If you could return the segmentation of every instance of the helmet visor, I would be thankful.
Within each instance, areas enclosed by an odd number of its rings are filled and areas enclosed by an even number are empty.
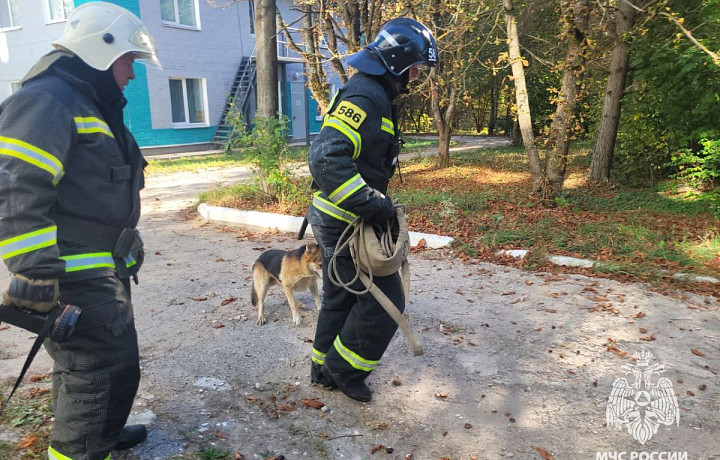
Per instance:
[[[132,34],[129,40],[131,44],[136,48],[132,50],[136,57],[136,62],[139,62],[145,65],[160,69],[162,69],[162,65],[159,60],[156,53],[156,47],[154,39],[145,26],[142,25]]]

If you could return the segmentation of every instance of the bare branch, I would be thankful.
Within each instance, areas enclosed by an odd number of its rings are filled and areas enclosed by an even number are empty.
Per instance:
[[[720,55],[710,50],[697,40],[688,29],[686,29],[680,21],[674,16],[670,14],[664,12],[660,12],[659,15],[667,18],[672,21],[693,44],[712,58],[713,62],[717,65],[720,65]]]

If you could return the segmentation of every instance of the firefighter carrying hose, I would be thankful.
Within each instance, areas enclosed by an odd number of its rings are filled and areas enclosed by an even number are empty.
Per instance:
[[[347,64],[359,70],[334,97],[327,109],[321,132],[309,150],[309,167],[317,189],[307,213],[307,219],[323,251],[323,306],[319,315],[311,359],[311,381],[327,388],[337,388],[353,399],[365,402],[371,400],[371,391],[365,383],[366,378],[377,365],[397,328],[395,321],[386,313],[372,294],[355,295],[329,281],[328,269],[338,240],[346,227],[360,217],[371,223],[387,222],[395,213],[393,202],[386,194],[388,183],[396,168],[401,144],[397,123],[397,111],[392,101],[399,95],[406,92],[409,81],[418,76],[419,68],[435,65],[438,53],[433,35],[425,26],[410,18],[397,18],[386,22],[373,42],[347,59]],[[372,281],[401,309],[405,308],[405,300],[399,274],[376,278]],[[335,256],[335,265],[340,281],[348,282],[355,277],[356,269],[348,251]],[[365,287],[357,280],[352,289],[362,291]]]
[[[89,2],[74,10],[52,52],[40,59],[23,80],[21,89],[0,105],[0,255],[13,276],[3,296],[3,305],[47,313],[59,300],[82,310],[73,336],[63,344],[46,339],[44,346],[53,360],[52,391],[55,422],[48,452],[50,460],[100,460],[109,458],[111,450],[130,448],[148,437],[145,425],[125,426],[140,379],[138,344],[130,292],[130,278],[137,280],[137,273],[143,261],[143,244],[136,227],[140,213],[140,191],[144,184],[143,169],[146,164],[134,139],[123,122],[124,88],[134,76],[133,63],[136,59],[159,67],[153,38],[135,14],[109,2]]]

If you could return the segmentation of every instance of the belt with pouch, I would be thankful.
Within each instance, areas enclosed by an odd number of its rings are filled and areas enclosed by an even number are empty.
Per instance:
[[[59,241],[72,243],[110,251],[114,257],[122,259],[134,251],[143,247],[143,242],[139,232],[136,228],[118,228],[83,219],[55,213],[51,213],[50,217],[54,220],[57,226],[57,236]],[[136,276],[134,277],[137,284]]]

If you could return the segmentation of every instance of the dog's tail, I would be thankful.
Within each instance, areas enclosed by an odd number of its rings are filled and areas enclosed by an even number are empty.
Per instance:
[[[253,266],[252,270],[253,274],[252,279],[251,302],[254,307],[257,307],[258,303],[258,295],[255,286],[255,272],[257,264],[257,261]]]

